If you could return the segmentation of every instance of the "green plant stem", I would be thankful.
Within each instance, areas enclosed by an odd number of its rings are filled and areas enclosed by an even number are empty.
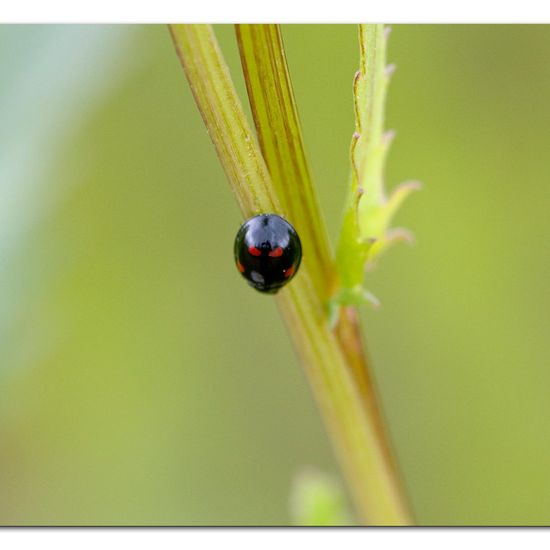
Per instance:
[[[273,186],[285,214],[297,230],[306,246],[303,261],[311,264],[311,272],[315,282],[316,291],[324,300],[328,300],[335,274],[334,264],[329,246],[328,235],[307,160],[296,105],[290,79],[279,25],[254,25],[246,24],[235,26],[244,75],[260,147],[271,177]]]
[[[317,299],[326,304],[334,288],[335,266],[328,244],[328,240],[307,160],[280,29],[278,25],[246,25],[236,25],[236,32],[246,85],[261,149],[278,196],[285,213],[297,228],[304,242],[304,250],[314,251],[304,255],[304,262],[316,276]],[[386,442],[385,433],[374,385],[370,376],[355,307],[342,308],[335,332],[367,412],[376,424],[387,462],[393,464],[392,453]],[[377,52],[378,57],[384,60],[384,51]]]
[[[401,525],[410,523],[410,517],[386,440],[375,401],[373,388],[366,379],[364,387],[357,383],[351,361],[361,350],[356,348],[344,349],[348,338],[355,347],[360,340],[347,328],[334,333],[328,327],[326,305],[320,295],[315,264],[305,262],[298,277],[277,295],[277,301],[304,367],[345,474],[356,505],[358,519],[361,523],[377,525]],[[261,153],[259,145],[248,126],[211,27],[206,25],[172,25],[170,29],[177,52],[184,68],[198,106],[244,216],[247,217],[258,212],[277,212],[285,214]]]

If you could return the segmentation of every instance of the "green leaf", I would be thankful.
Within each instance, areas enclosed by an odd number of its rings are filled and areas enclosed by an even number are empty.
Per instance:
[[[359,305],[372,295],[362,288],[366,264],[372,266],[376,258],[393,243],[404,239],[413,240],[406,230],[391,230],[390,224],[399,207],[407,196],[419,187],[418,182],[408,182],[400,186],[387,198],[384,186],[384,167],[388,151],[395,133],[384,131],[384,114],[388,83],[394,68],[386,65],[386,49],[389,29],[380,24],[359,26],[360,68],[354,80],[355,130],[352,139],[350,155],[351,159],[351,176],[337,253],[337,269],[339,277],[339,285],[331,301],[330,310],[337,313],[339,305]]]

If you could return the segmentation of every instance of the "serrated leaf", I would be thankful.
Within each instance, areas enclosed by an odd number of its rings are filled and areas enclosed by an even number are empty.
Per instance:
[[[386,47],[388,32],[383,25],[359,25],[360,67],[354,78],[355,131],[353,135],[350,152],[351,168],[351,178],[337,253],[337,269],[339,277],[339,285],[333,299],[345,306],[350,297],[369,296],[366,290],[357,290],[363,283],[366,264],[373,266],[373,259],[405,233],[393,233],[389,226],[398,208],[409,194],[419,186],[416,182],[409,182],[400,186],[387,198],[384,186],[384,167],[389,148],[395,133],[384,129],[384,111],[388,85],[394,66],[386,66]]]

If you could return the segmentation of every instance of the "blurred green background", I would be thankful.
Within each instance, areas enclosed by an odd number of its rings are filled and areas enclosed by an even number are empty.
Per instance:
[[[193,101],[165,26],[2,26],[0,34],[0,524],[265,525],[289,523],[290,486],[297,473],[310,466],[340,476],[310,393],[272,300],[247,288],[232,263],[232,243],[241,218]],[[420,524],[550,524],[550,419],[549,256],[550,26],[411,26],[395,25],[391,37],[388,60],[397,64],[388,99],[387,126],[399,131],[388,160],[387,185],[416,177],[425,187],[404,206],[396,222],[416,232],[416,247],[398,246],[385,257],[366,283],[384,304],[378,312],[364,311],[365,332],[391,433],[416,515]],[[358,62],[356,26],[283,26],[283,32],[305,137],[333,243],[336,237],[348,175],[348,153],[353,124],[351,84]],[[232,27],[216,27],[242,98],[245,94]]]

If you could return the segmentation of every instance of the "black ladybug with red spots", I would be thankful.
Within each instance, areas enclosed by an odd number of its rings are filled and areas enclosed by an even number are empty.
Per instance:
[[[235,239],[234,250],[235,261],[239,271],[248,281],[250,285],[260,292],[274,294],[296,275],[301,261],[302,252],[300,239],[292,225],[279,215],[273,214],[261,214],[248,219],[240,228]]]

